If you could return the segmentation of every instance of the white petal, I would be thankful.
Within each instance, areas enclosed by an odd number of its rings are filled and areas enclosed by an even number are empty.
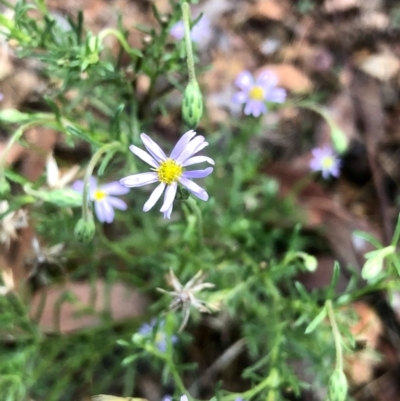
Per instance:
[[[207,201],[209,197],[206,191],[194,182],[182,176],[179,180],[180,183],[198,198],[204,201]]]
[[[167,157],[163,151],[159,146],[159,145],[154,142],[150,137],[143,133],[141,135],[141,139],[147,150],[154,159],[158,162],[162,161],[167,159]]]
[[[157,168],[159,165],[160,164],[156,162],[152,156],[151,156],[143,150],[134,145],[131,145],[129,148],[134,154],[151,166]]]
[[[158,200],[162,194],[166,185],[165,183],[160,183],[154,190],[145,204],[143,208],[143,211],[146,212],[150,210],[155,204]]]
[[[208,142],[204,142],[204,138],[203,136],[199,136],[195,138],[190,142],[187,145],[183,150],[177,159],[175,159],[177,163],[181,163],[188,159],[190,157],[195,153],[196,153],[196,149],[203,143],[207,143]]]
[[[178,140],[170,155],[170,159],[176,160],[179,156],[183,150],[190,141],[196,134],[196,132],[192,130],[191,130],[187,132]]]
[[[183,177],[191,179],[197,179],[204,178],[212,173],[213,169],[214,168],[209,167],[203,170],[196,170],[186,171],[183,173]]]
[[[132,175],[122,178],[119,182],[123,185],[124,185],[128,187],[138,187],[142,186],[159,181],[157,173],[153,172],[147,172],[145,173],[141,173]]]
[[[59,170],[56,161],[53,156],[52,154],[49,154],[47,158],[46,165],[47,180],[47,184],[51,187],[55,187],[57,185],[59,178]]]
[[[172,203],[170,207],[167,211],[163,212],[164,219],[170,219],[173,209],[173,205]]]
[[[183,167],[189,166],[195,164],[201,163],[203,162],[207,162],[212,165],[216,165],[215,164],[214,160],[208,157],[204,156],[195,156],[188,159],[184,162],[182,164]]]
[[[162,212],[166,212],[170,208],[174,201],[177,190],[177,182],[173,182],[172,184],[168,186],[165,192],[164,201],[164,202],[161,209],[159,210]]]

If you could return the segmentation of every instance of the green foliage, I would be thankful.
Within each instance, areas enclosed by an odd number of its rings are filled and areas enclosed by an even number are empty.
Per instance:
[[[62,264],[62,275],[43,273],[48,284],[65,279],[92,281],[102,277],[108,284],[122,282],[132,285],[153,299],[147,316],[118,323],[105,313],[98,327],[67,335],[43,333],[38,323],[40,316],[29,316],[29,301],[23,291],[0,296],[0,392],[6,401],[18,401],[29,398],[49,401],[78,399],[79,394],[104,393],[116,388],[125,396],[137,395],[135,376],[144,360],[164,383],[174,383],[176,397],[188,392],[188,377],[202,374],[195,361],[185,358],[194,339],[192,329],[200,323],[200,308],[189,308],[189,324],[183,333],[177,333],[184,316],[184,300],[160,294],[157,288],[172,291],[165,278],[171,268],[181,283],[187,283],[201,270],[214,288],[206,287],[194,295],[214,313],[213,319],[228,319],[236,334],[240,351],[246,354],[246,363],[238,374],[248,386],[242,393],[231,392],[215,381],[213,391],[218,400],[232,401],[238,397],[248,400],[281,400],[286,389],[298,396],[304,388],[327,386],[332,401],[345,399],[343,372],[334,367],[346,349],[352,350],[352,339],[348,331],[349,316],[338,309],[369,292],[387,288],[387,280],[400,274],[399,261],[395,247],[400,231],[397,226],[393,244],[386,248],[372,240],[379,250],[366,256],[379,262],[379,269],[364,269],[364,277],[372,281],[360,291],[356,286],[361,281],[356,274],[344,293],[338,296],[335,290],[339,275],[339,265],[335,267],[330,287],[309,293],[298,280],[299,273],[315,271],[318,261],[311,253],[318,238],[302,230],[303,217],[290,196],[281,199],[278,182],[260,172],[263,160],[271,155],[261,149],[250,149],[248,140],[261,131],[260,122],[247,119],[228,126],[210,128],[204,135],[209,143],[206,154],[215,160],[214,172],[204,182],[211,199],[199,203],[182,188],[175,201],[171,221],[162,219],[158,210],[141,211],[149,195],[144,188],[133,188],[124,198],[128,204],[127,211],[118,211],[110,230],[86,216],[81,219],[81,208],[87,212],[87,199],[68,188],[49,188],[44,174],[35,182],[29,182],[15,170],[0,166],[0,190],[13,211],[30,203],[30,214],[37,234],[46,245],[64,243],[63,261],[49,262],[51,266]],[[183,117],[192,128],[200,122],[203,104],[199,87],[188,82],[182,43],[173,41],[168,34],[172,25],[181,19],[180,2],[171,0],[174,10],[171,16],[161,16],[153,6],[156,27],[134,27],[147,35],[146,46],[140,49],[130,47],[127,30],[120,24],[119,29],[106,29],[96,34],[87,30],[82,12],[69,19],[69,27],[61,26],[41,0],[30,4],[20,0],[15,7],[14,21],[0,15],[0,25],[10,41],[15,40],[19,57],[39,60],[41,73],[51,84],[43,100],[48,110],[38,113],[21,110],[1,110],[0,123],[10,134],[10,143],[20,142],[25,131],[33,127],[49,127],[61,133],[68,148],[73,151],[84,142],[90,151],[91,161],[83,169],[92,170],[102,183],[118,180],[128,175],[144,171],[144,164],[127,150],[130,144],[142,147],[138,135],[144,131],[169,150],[172,144],[158,130],[159,115],[175,112],[167,99],[175,89],[184,90]],[[156,347],[161,321],[168,339],[165,352]],[[148,91],[140,97],[137,92],[138,76],[147,76],[149,84]],[[104,43],[104,37],[114,36],[121,48],[117,56]],[[140,334],[139,327],[154,316],[157,324],[148,335]],[[66,292],[54,309],[60,313],[61,304],[79,302]],[[308,384],[295,369],[302,362],[313,382]],[[342,132],[335,133],[337,150],[345,151]],[[20,195],[10,195],[8,180],[20,189]],[[390,261],[389,271],[383,272],[383,260]],[[121,65],[122,54],[128,58],[127,65]],[[314,111],[324,115],[324,110],[313,107]],[[28,12],[33,9],[37,15],[33,19]],[[174,140],[184,133],[177,129]],[[55,313],[54,320],[59,323],[60,315]]]

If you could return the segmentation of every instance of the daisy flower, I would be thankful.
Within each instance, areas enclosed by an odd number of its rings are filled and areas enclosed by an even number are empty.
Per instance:
[[[340,160],[334,151],[330,146],[326,146],[321,148],[314,148],[312,151],[313,158],[310,162],[310,167],[312,171],[317,172],[321,172],[323,178],[326,179],[330,176],[337,177],[339,176],[340,168]]]
[[[203,40],[207,40],[211,35],[211,29],[210,22],[207,18],[203,16],[191,29],[191,38],[193,42],[197,43]],[[172,26],[170,32],[171,36],[176,40],[182,40],[184,37],[184,22],[181,20]]]
[[[97,180],[92,176],[89,181],[89,194],[90,200],[94,202],[94,207],[97,218],[101,222],[111,223],[114,219],[115,214],[114,209],[125,210],[127,209],[127,204],[122,200],[116,197],[115,195],[123,195],[128,193],[129,189],[123,186],[117,181],[112,182],[98,187]],[[78,180],[72,185],[72,189],[80,193],[83,193],[84,182],[82,180]]]
[[[278,79],[272,72],[268,71],[262,72],[255,80],[249,71],[242,71],[237,77],[234,84],[241,90],[233,96],[233,102],[239,104],[245,104],[244,114],[257,117],[267,112],[266,102],[283,103],[286,98],[286,91],[282,88],[277,88]]]
[[[129,149],[136,155],[152,167],[152,172],[141,173],[128,176],[120,180],[121,184],[127,187],[138,187],[157,182],[159,183],[150,196],[143,208],[144,213],[149,211],[160,198],[165,189],[164,201],[160,211],[164,214],[164,218],[170,219],[173,208],[173,204],[177,191],[179,183],[198,198],[204,201],[208,200],[208,193],[191,179],[203,178],[212,173],[213,168],[209,167],[203,170],[195,170],[185,171],[185,167],[195,164],[205,162],[214,165],[214,160],[205,156],[193,156],[208,145],[203,136],[196,136],[196,132],[190,130],[183,135],[176,144],[168,158],[162,149],[146,134],[141,134],[141,139],[148,152],[146,152],[132,144]]]
[[[167,335],[164,329],[165,321],[161,321],[157,327],[157,331],[154,338],[155,340],[155,344],[158,350],[162,352],[165,352],[167,348]],[[147,336],[151,334],[155,328],[157,323],[157,319],[153,319],[150,323],[144,323],[140,328],[138,332],[144,336]],[[178,339],[174,334],[171,338],[171,344],[177,343]]]

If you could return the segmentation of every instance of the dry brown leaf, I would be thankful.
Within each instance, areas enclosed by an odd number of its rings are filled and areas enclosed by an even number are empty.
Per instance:
[[[364,58],[360,57],[358,61],[358,67],[364,72],[372,77],[384,82],[388,81],[396,76],[400,69],[400,60],[390,51],[386,49],[380,53],[376,54],[372,54]]]
[[[278,85],[292,92],[300,93],[309,92],[313,89],[313,84],[309,77],[304,73],[294,66],[287,64],[268,64],[259,69],[256,73],[260,73],[266,70],[273,72],[277,76],[279,81]]]
[[[287,8],[282,1],[272,0],[258,0],[258,2],[250,7],[249,14],[250,16],[259,17],[263,17],[274,20],[282,20],[287,14]]]
[[[360,0],[325,0],[324,7],[325,12],[330,13],[340,12],[355,8],[360,6]]]
[[[75,331],[83,328],[96,326],[101,323],[101,313],[109,312],[113,320],[119,321],[140,316],[144,313],[148,304],[148,300],[145,296],[134,289],[122,283],[116,283],[110,284],[110,288],[103,280],[97,280],[95,284],[77,282],[43,288],[35,294],[32,300],[30,314],[32,318],[36,317],[41,301],[44,299],[45,304],[39,322],[40,327],[46,332],[57,332],[66,333]],[[73,302],[62,301],[68,291]]]
[[[365,349],[357,352],[346,357],[346,372],[350,381],[355,384],[359,385],[368,382],[372,379],[375,367],[379,364],[379,360],[374,352],[377,348],[380,337],[383,332],[383,326],[381,321],[374,310],[364,302],[357,302],[351,305],[351,310],[354,310],[358,316],[358,321],[349,328],[351,332],[357,341],[365,345]]]

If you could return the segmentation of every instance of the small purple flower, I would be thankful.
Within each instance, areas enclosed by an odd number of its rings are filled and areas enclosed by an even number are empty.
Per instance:
[[[164,214],[164,218],[169,219],[173,209],[173,204],[178,187],[178,183],[198,198],[204,201],[208,201],[208,193],[191,179],[195,178],[203,178],[212,173],[213,168],[209,167],[203,170],[195,170],[185,171],[185,167],[195,164],[205,162],[214,165],[214,160],[205,156],[193,156],[208,145],[203,136],[196,136],[196,132],[190,130],[184,134],[176,144],[168,158],[164,152],[152,139],[145,134],[141,134],[141,139],[148,152],[146,152],[132,144],[129,149],[137,156],[151,166],[153,171],[149,172],[131,175],[121,179],[120,183],[127,187],[138,187],[157,182],[161,183],[156,187],[143,207],[143,211],[146,212],[150,210],[160,198],[165,189],[164,201],[160,211]]]
[[[116,181],[98,187],[97,180],[92,176],[89,181],[89,199],[94,202],[94,207],[97,218],[101,222],[111,223],[114,219],[115,214],[114,209],[125,210],[127,209],[127,204],[122,200],[113,195],[123,195],[128,193],[130,190]],[[84,182],[82,180],[78,180],[72,185],[72,189],[78,192],[83,193]]]
[[[245,104],[244,114],[257,117],[267,112],[266,102],[283,103],[286,98],[286,91],[282,88],[277,88],[278,79],[271,71],[264,71],[255,80],[249,71],[242,71],[237,77],[234,84],[242,90],[233,96],[233,102],[239,104]]]
[[[211,29],[210,22],[207,18],[203,16],[191,29],[191,38],[193,42],[197,43],[203,40],[208,40],[211,35]],[[177,40],[182,40],[184,37],[184,21],[179,21],[171,27],[170,33],[173,38]]]
[[[314,148],[312,151],[313,158],[310,162],[310,166],[311,170],[315,172],[320,171],[324,179],[330,178],[328,176],[338,177],[340,170],[340,160],[337,155],[334,151],[330,146],[325,146],[321,148]]]
[[[4,95],[1,91],[0,94],[0,102],[4,100]]]
[[[158,350],[162,352],[165,352],[167,348],[167,335],[164,330],[165,321],[161,321],[158,325],[156,334],[154,338],[155,340],[155,344]],[[147,336],[153,333],[157,323],[157,319],[152,319],[150,323],[145,323],[140,327],[139,332],[142,336]],[[171,337],[171,343],[174,344],[179,340],[175,335]]]

